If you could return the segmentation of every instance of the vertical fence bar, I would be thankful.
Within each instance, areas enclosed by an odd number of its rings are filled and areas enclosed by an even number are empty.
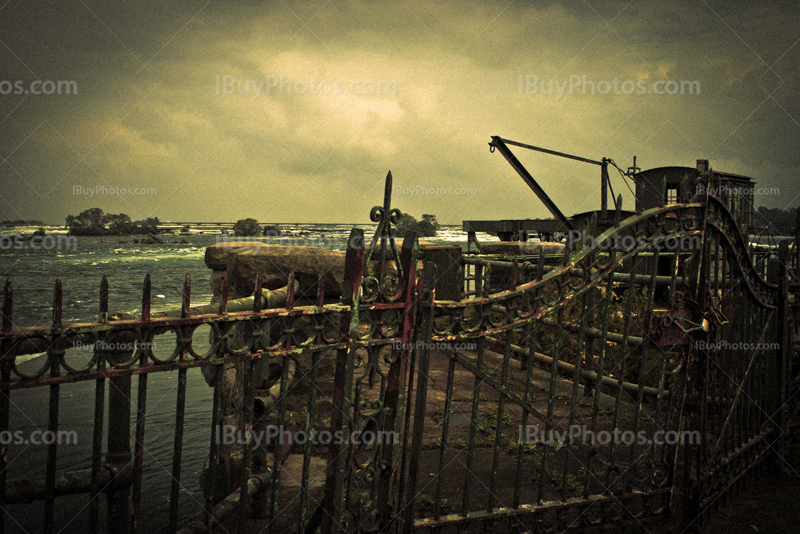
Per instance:
[[[329,458],[326,476],[325,497],[323,532],[329,534],[334,531],[334,524],[339,528],[341,515],[345,468],[347,462],[346,445],[334,441],[329,448]],[[334,383],[339,384],[345,384],[343,388],[334,390],[334,408],[331,420],[331,428],[342,429],[342,435],[350,435],[350,412],[353,383],[352,379],[354,364],[355,348],[351,350],[345,349],[338,349]]]
[[[640,360],[640,368],[638,381],[639,385],[637,393],[636,407],[634,418],[634,435],[638,435],[640,430],[642,406],[644,397],[644,391],[648,358],[648,343],[641,343],[637,350]],[[659,255],[659,250],[656,248],[651,258],[652,262],[650,273],[650,282],[648,288],[648,293],[647,306],[643,322],[643,331],[647,332],[650,327],[654,304],[654,299],[656,287],[656,280]],[[635,456],[637,440],[633,440],[631,447],[630,462],[632,465],[637,456]],[[659,383],[658,397],[660,398],[662,384]],[[656,416],[656,424],[658,424],[658,416]]]
[[[47,352],[50,365],[50,376],[56,376],[60,375],[60,358],[63,354],[64,348],[61,338],[62,318],[62,301],[63,297],[61,279],[56,278],[53,306],[52,333],[54,337],[51,347]],[[55,485],[57,462],[57,439],[48,446],[48,454],[45,487],[45,503],[43,532],[48,533],[53,531],[53,521],[55,501],[54,491]],[[50,385],[48,429],[52,435],[56,435],[58,430],[60,385],[56,384]]]
[[[213,359],[225,356],[228,351],[228,339],[223,339],[230,330],[220,330],[214,332],[214,342],[219,344],[209,363],[213,366],[213,385],[211,434],[209,446],[209,464],[207,472],[206,495],[203,517],[203,525],[206,532],[211,533],[214,527],[213,510],[218,498],[217,493],[217,484],[219,456],[219,450],[221,442],[220,413],[222,400],[221,395],[222,387],[220,383],[223,379],[222,366],[215,363]],[[223,274],[222,287],[222,293],[219,311],[219,315],[227,315],[227,306],[229,287],[227,274]]]
[[[574,367],[573,380],[573,384],[568,428],[571,429],[575,423],[575,418],[578,405],[578,399],[583,359],[586,325],[588,319],[589,309],[588,304],[591,290],[584,293],[581,300],[581,308],[579,328],[577,343],[577,350]],[[562,480],[562,485],[566,485],[566,475],[569,471],[570,461],[572,454],[565,454],[564,471],[564,477]],[[588,281],[588,275],[584,278]]]
[[[704,235],[704,248],[702,251],[701,262],[702,275],[705,282],[705,287],[707,294],[713,290],[712,272],[714,245],[714,240],[712,234],[707,231]],[[708,435],[709,423],[709,410],[714,410],[713,404],[717,404],[721,409],[721,404],[709,402],[707,395],[701,405],[701,410],[700,419],[701,425],[700,430],[703,436]],[[711,376],[711,366],[712,360],[711,355],[707,352],[702,365],[704,369],[703,378],[705,385],[705,391],[710,394]],[[736,363],[728,371],[732,376],[733,380],[738,381],[736,374]],[[706,458],[706,448],[704,445],[701,450],[701,458]],[[710,334],[704,337],[704,341],[715,341]],[[704,305],[709,306],[714,300],[708,301],[708,295],[706,295]],[[725,388],[718,388],[718,392],[721,396]],[[704,306],[703,313],[708,309]]]
[[[300,513],[298,519],[297,533],[305,532],[308,501],[308,487],[310,475],[311,447],[313,441],[306,438],[303,454],[303,466],[301,482],[300,503]],[[316,395],[317,387],[310,387],[308,409],[305,428],[306,436],[311,436],[316,407]],[[310,380],[312,384],[317,384],[318,369],[320,354],[317,350],[311,353],[311,365]],[[322,277],[320,277],[320,286],[322,286]]]
[[[419,246],[416,232],[406,232],[398,258],[401,271],[402,289],[402,318],[400,327],[398,331],[400,348],[391,347],[392,358],[389,371],[382,381],[381,395],[384,400],[384,407],[387,414],[382,423],[383,436],[394,436],[392,443],[378,443],[384,447],[380,450],[381,456],[377,497],[378,521],[382,528],[388,530],[396,529],[398,524],[392,514],[392,508],[398,509],[402,498],[402,493],[393,491],[397,487],[398,479],[403,480],[403,475],[396,472],[399,454],[399,441],[396,437],[401,430],[406,370],[411,344],[411,335],[415,326],[414,308],[416,301],[416,269],[419,253]],[[396,337],[392,345],[397,342]],[[459,289],[457,296],[461,293]]]
[[[669,298],[669,309],[674,309],[676,304],[677,279],[680,266],[680,257],[677,249],[673,254],[672,262],[671,275],[670,289]]]
[[[213,514],[213,509],[217,500],[216,490],[217,486],[217,472],[221,429],[220,429],[221,387],[220,383],[223,379],[222,366],[212,363],[213,367],[213,378],[212,417],[211,434],[209,446],[209,464],[207,472],[206,497],[203,516],[204,528],[207,533],[211,533],[214,527]]]
[[[5,532],[6,504],[7,468],[7,445],[4,439],[0,446],[0,532]],[[13,288],[10,278],[5,282],[2,324],[3,333],[9,333],[13,327]],[[13,342],[9,340],[2,340],[2,354],[0,354],[0,380],[7,385],[10,381],[13,357],[7,354]],[[0,432],[4,434],[9,431],[10,417],[10,389],[0,389]]]
[[[787,368],[789,360],[790,339],[788,328],[788,289],[787,266],[789,259],[788,241],[782,241],[779,246],[778,255],[778,286],[775,334],[779,349],[775,351],[775,373],[774,377],[776,386],[774,390],[776,410],[773,417],[776,422],[779,439],[777,452],[778,456],[775,469],[779,469],[785,456],[786,414],[784,407],[786,402],[787,378],[789,374]]]
[[[750,375],[747,380],[747,390],[744,390],[754,402],[760,403],[761,399],[759,396],[760,392],[757,387],[760,364],[757,358],[753,363]],[[759,433],[759,429],[757,423],[757,415],[758,409],[753,407],[751,403],[748,402],[747,420],[751,436]]]
[[[240,489],[239,508],[238,512],[237,531],[240,534],[245,532],[248,513],[248,483],[251,471],[251,458],[252,448],[249,438],[244,445],[243,458],[243,470]],[[252,359],[249,363],[244,378],[245,395],[244,404],[244,426],[246,430],[251,429],[253,416],[253,411],[256,383],[254,375],[258,359]]]
[[[734,442],[732,429],[726,428],[723,436],[721,436],[722,440],[722,447],[719,449],[722,454],[726,453],[732,446]],[[743,342],[748,339],[746,328],[738,328],[737,330],[730,333],[731,337],[739,342]],[[731,350],[726,346],[723,351],[722,356],[722,362],[731,361]],[[745,416],[749,418],[749,407],[745,412]],[[722,417],[728,417],[727,413],[723,412]],[[724,404],[720,403],[722,408],[726,407]],[[743,295],[739,294],[736,297],[740,297]],[[734,387],[733,395],[736,392]],[[761,359],[756,356],[756,360]],[[747,387],[746,382],[743,387]],[[756,363],[755,367],[757,368],[758,364]],[[722,375],[723,379],[725,376],[723,373]],[[734,287],[742,287],[738,285]],[[737,290],[736,293],[741,293]]]
[[[601,391],[600,385],[604,374],[606,374],[603,367],[605,362],[605,356],[607,348],[607,337],[609,324],[610,308],[613,292],[613,269],[608,272],[606,280],[605,296],[603,300],[602,323],[599,357],[597,362],[592,361],[592,363],[597,375],[597,381],[594,387],[594,396],[592,412],[591,426],[592,436],[597,435],[597,421],[599,413],[599,406]],[[594,457],[590,456],[587,463],[584,484],[584,496],[589,494],[589,486],[592,476],[592,469]],[[609,261],[612,265],[616,260],[616,252],[612,249],[609,254]]]
[[[415,503],[417,492],[417,483],[420,466],[420,458],[424,432],[430,357],[430,341],[432,330],[433,300],[431,294],[435,279],[435,264],[426,261],[423,268],[424,282],[424,295],[421,295],[420,304],[423,308],[421,320],[420,337],[423,342],[419,348],[418,383],[413,425],[413,432],[409,470],[409,483],[405,503],[403,531],[407,534],[411,533],[414,525]]]
[[[278,414],[277,423],[280,436],[275,445],[274,458],[274,467],[272,473],[272,481],[270,497],[270,514],[271,521],[268,530],[270,534],[275,531],[279,502],[279,493],[283,459],[292,450],[291,437],[287,443],[288,451],[284,452],[284,426],[285,420],[287,387],[290,380],[288,372],[290,356],[284,355],[282,359],[282,369],[280,381],[279,395],[277,401]],[[295,285],[295,273],[291,271],[288,279],[290,290],[286,305],[286,309],[291,309],[294,304],[293,289]],[[287,341],[285,347],[289,350],[294,330],[289,325],[287,317],[287,327],[282,331]],[[318,298],[320,288],[325,282],[318,276]],[[257,514],[255,501],[251,507],[253,515]],[[254,501],[257,496],[253,495]],[[262,505],[266,506],[265,500]],[[266,498],[266,491],[263,496]]]
[[[709,357],[705,349],[709,337],[707,332],[702,329],[693,329],[690,334],[690,344],[684,366],[686,372],[687,392],[684,410],[687,420],[688,430],[699,432],[702,436],[705,429],[705,407],[708,402],[708,365]],[[697,534],[702,524],[702,484],[704,444],[692,441],[684,446],[684,496],[682,530]],[[691,313],[690,319],[692,323],[699,324],[705,318],[701,315],[706,313],[708,285],[709,244],[707,216],[708,200],[706,199],[701,250],[693,256],[688,274],[690,295],[697,306],[688,309]]]
[[[132,534],[138,534],[141,509],[142,474],[143,470],[145,428],[146,418],[146,404],[148,377],[148,373],[143,373],[138,376],[137,411],[134,458],[135,466],[132,494],[133,514],[131,529]],[[145,277],[143,284],[142,303],[142,322],[150,321],[151,299],[151,279],[149,273]],[[146,366],[148,359],[147,355],[152,348],[152,338],[144,341],[151,344],[148,350],[143,350],[138,365]]]
[[[525,408],[522,413],[522,422],[518,445],[517,458],[517,466],[515,477],[513,504],[513,508],[518,508],[520,504],[520,500],[523,456],[527,443],[527,424],[530,411]],[[527,404],[532,400],[531,396],[532,382],[533,364],[535,360],[535,351],[536,345],[534,341],[536,337],[538,321],[531,321],[526,324],[526,337],[529,341],[527,361],[522,369],[526,370],[525,393],[525,400]]]
[[[278,418],[277,422],[280,436],[276,442],[274,458],[274,468],[272,474],[271,501],[269,533],[272,534],[275,530],[277,521],[279,492],[282,464],[284,434],[283,433],[285,419],[287,387],[289,380],[288,370],[290,357],[285,355],[282,360],[282,369],[278,403]],[[291,441],[287,445],[291,451]],[[287,332],[287,336],[291,336],[291,332]]]
[[[748,293],[743,287],[744,282],[738,284],[739,289],[738,291],[739,297],[744,298],[742,328],[738,335],[740,340],[750,339],[753,335],[753,329],[751,325],[752,305]],[[762,357],[756,362],[757,378],[755,381],[759,395],[755,398],[762,403],[762,408],[756,411],[758,415],[756,421],[759,428],[764,424],[764,418],[765,411],[763,407],[763,402],[767,400],[763,396],[765,391],[764,384],[765,370],[764,366],[766,359]],[[726,437],[725,446],[725,453],[733,448],[734,441],[732,437],[732,433],[728,433]]]
[[[723,250],[719,235],[717,233],[713,240],[714,252],[713,275],[713,280],[714,294],[715,298],[721,297],[720,292],[720,274],[721,260],[720,256]]]
[[[409,337],[403,342],[407,344],[403,349],[408,361],[408,368],[405,372],[408,382],[404,399],[405,407],[404,420],[402,426],[402,440],[400,457],[399,480],[397,488],[396,508],[399,509],[402,505],[405,493],[407,476],[406,466],[408,461],[409,439],[411,433],[411,419],[417,352],[415,348],[416,342],[412,348],[411,342],[419,339],[420,323],[414,320],[408,330]],[[414,276],[409,275],[407,282],[409,287],[408,304],[412,306],[416,317],[416,296],[424,294],[424,281],[420,278],[416,278],[416,268]]]
[[[95,534],[98,530],[99,518],[99,496],[101,489],[99,482],[99,477],[101,465],[105,407],[105,379],[101,378],[95,381],[95,403],[92,449],[91,481],[89,511],[89,531]],[[107,324],[108,318],[108,280],[104,274],[101,281],[99,315],[99,323]],[[102,356],[103,352],[99,352],[97,366],[98,370],[105,370],[105,362]],[[96,349],[93,355],[98,356]]]
[[[148,377],[147,372],[139,375],[138,379],[136,428],[134,458],[134,464],[135,468],[134,475],[134,482],[132,500],[133,505],[132,532],[135,534],[139,531],[139,523],[141,516],[141,501],[145,430]],[[142,355],[142,360],[146,360],[146,356]]]
[[[169,532],[176,532],[179,512],[179,501],[181,485],[180,483],[182,456],[182,449],[185,420],[186,386],[186,369],[179,369],[178,376],[176,403],[175,434],[174,433],[173,452],[172,481],[170,495],[170,508],[169,515],[170,519]]]
[[[547,469],[549,457],[551,428],[550,423],[553,413],[556,382],[558,375],[558,369],[559,351],[562,334],[562,329],[559,325],[563,324],[564,312],[564,308],[560,307],[557,313],[557,325],[554,338],[552,360],[550,372],[550,380],[547,409],[547,419],[545,422],[545,433],[544,448],[541,467],[537,503],[543,503],[545,482],[550,477],[547,477]]]
[[[358,336],[360,293],[363,275],[365,247],[363,231],[355,228],[350,232],[345,259],[345,271],[342,295],[342,304],[350,306],[349,313],[345,314],[340,324],[340,339],[347,344],[347,348],[337,350],[334,383],[340,386],[334,389],[331,422],[331,429],[342,429],[342,435],[350,435],[350,411],[353,382],[353,374],[355,351],[355,341]],[[342,445],[334,440],[329,449],[328,462],[326,473],[325,491],[323,501],[322,528],[323,534],[330,534],[334,529],[334,524],[338,530],[341,513],[344,471],[347,455],[342,453]]]
[[[623,338],[619,346],[622,360],[614,370],[618,375],[618,384],[616,394],[613,427],[615,430],[619,428],[620,414],[622,407],[623,384],[627,367],[628,356],[634,351],[628,345],[629,332],[634,299],[635,295],[635,271],[638,258],[638,254],[634,253],[631,265],[629,283],[628,287],[623,326]],[[611,440],[611,458],[615,459],[617,440]],[[609,474],[608,486],[610,487],[621,477],[624,481],[625,471],[613,481],[610,480],[610,469]],[[565,475],[564,486],[566,482],[566,471]]]
[[[475,444],[477,433],[480,393],[482,380],[477,374],[474,381],[472,409],[470,420],[470,426],[468,448],[462,503],[462,514],[466,514],[469,510],[471,485],[473,474],[473,468]],[[477,339],[477,350],[476,369],[480,371],[482,369],[485,344],[485,337],[482,336]]]
[[[439,453],[439,466],[437,476],[437,486],[434,513],[434,519],[439,521],[441,513],[441,502],[443,493],[445,465],[445,451],[449,449],[448,445],[449,435],[450,415],[452,403],[453,386],[456,355],[451,352],[448,364],[448,370],[443,419],[442,435]]]
[[[664,391],[667,386],[667,364],[670,358],[670,353],[662,350],[660,371],[659,374],[658,390],[656,398],[655,417],[656,424],[668,429],[671,415],[671,408],[673,401],[678,395],[678,382],[673,375],[669,384],[669,395],[665,398]],[[650,450],[650,462],[654,461],[657,451],[660,451],[659,461],[663,463],[666,457],[665,448],[665,444],[659,447],[654,445]]]
[[[752,403],[756,401],[757,397],[753,396],[753,392],[752,388],[753,382],[752,378],[755,371],[755,360],[753,360],[752,364],[748,364],[750,368],[745,370],[746,376],[742,385],[744,395],[743,400],[743,429],[748,439],[750,439],[754,434],[752,422]]]
[[[731,403],[733,403],[738,389],[737,384],[741,384],[741,379],[746,371],[747,363],[752,356],[760,349],[754,347],[751,351],[745,350],[740,352],[724,347],[721,356],[723,362],[729,361],[733,362],[729,373],[733,376],[734,380],[727,380],[727,388],[718,388],[717,394],[720,398],[718,402],[713,403],[720,414],[720,424],[722,421],[722,417],[726,416],[725,411],[726,405],[722,399],[723,395]],[[732,437],[731,440],[735,447],[740,447],[746,439],[746,434],[743,427],[744,421],[744,416],[743,403],[731,404],[731,409],[733,409],[736,423],[732,428],[726,429]],[[742,339],[749,345],[754,340],[752,339]],[[713,354],[718,357],[719,351]]]
[[[180,368],[178,372],[178,379],[176,401],[175,430],[173,445],[173,454],[172,477],[170,496],[169,525],[169,532],[173,533],[177,531],[179,508],[183,438],[185,422],[186,388],[187,372],[185,368]],[[181,319],[189,318],[189,310],[191,306],[191,281],[188,273],[184,280],[182,299]],[[178,340],[180,353],[178,357],[179,361],[184,361],[187,351],[187,343],[192,342],[189,338],[190,329],[182,324],[178,328],[180,340]]]
[[[106,462],[112,466],[121,469],[131,461],[130,433],[131,375],[124,375],[110,378],[109,397],[109,419],[107,435],[107,447]],[[128,516],[129,506],[128,499],[130,492],[130,487],[112,489],[107,494],[107,532],[124,532],[128,530]]]
[[[407,373],[407,377],[408,383],[406,389],[404,422],[403,423],[401,453],[398,489],[397,493],[398,497],[398,505],[402,503],[405,489],[406,479],[406,467],[408,459],[409,441],[409,437],[411,434],[411,419],[414,385],[414,379],[416,367],[416,360],[417,350],[411,349],[409,353],[409,363]],[[415,323],[413,327],[413,331],[415,335],[411,339],[415,340],[418,339],[419,324]]]
[[[503,418],[505,402],[505,395],[499,394],[497,413],[495,419],[496,426],[493,447],[493,454],[492,467],[489,492],[487,506],[487,510],[491,512],[494,508],[496,503],[496,480],[499,467],[499,457],[503,426]],[[511,348],[512,342],[511,335],[511,331],[506,331],[506,339],[501,379],[501,385],[505,390],[508,380],[508,374],[509,362],[511,358]]]
[[[474,278],[475,294],[475,298],[481,298],[483,295],[483,265],[478,264],[474,266]]]
[[[754,374],[751,387],[754,393],[752,398],[756,399],[760,404],[759,408],[752,411],[752,416],[751,423],[755,433],[760,433],[763,422],[762,418],[764,411],[762,407],[765,399],[763,397],[762,379],[764,372],[764,359],[760,358],[755,364]],[[749,322],[745,314],[744,324],[745,332],[749,327]],[[748,311],[748,301],[745,300],[743,307],[745,313]],[[740,290],[741,292],[741,284],[739,284]]]

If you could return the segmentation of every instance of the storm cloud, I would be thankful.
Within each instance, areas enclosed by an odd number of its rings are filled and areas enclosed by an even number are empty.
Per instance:
[[[0,219],[40,219],[55,224],[91,206],[140,219],[230,221],[251,216],[263,222],[366,222],[371,206],[382,203],[384,175],[391,169],[398,189],[392,205],[413,214],[435,213],[441,222],[455,224],[467,219],[546,217],[549,213],[500,155],[487,149],[492,134],[599,160],[607,156],[626,169],[635,155],[640,168],[693,164],[707,158],[715,169],[747,175],[780,194],[756,196],[756,205],[784,208],[800,204],[798,173],[800,20],[797,3],[693,2],[443,2],[137,2],[30,2],[11,0],[0,8],[0,129]],[[517,149],[517,155],[565,214],[599,207],[599,171],[596,167]],[[613,173],[612,185],[631,208],[634,198],[619,174]],[[98,185],[109,193],[92,197],[81,192]]]

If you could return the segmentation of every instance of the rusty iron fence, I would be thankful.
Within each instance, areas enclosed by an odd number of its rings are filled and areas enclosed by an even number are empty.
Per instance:
[[[60,530],[53,513],[63,495],[86,494],[86,531],[138,531],[142,513],[142,476],[163,467],[147,461],[148,377],[162,371],[174,377],[176,395],[169,510],[161,520],[169,532],[209,532],[233,520],[240,533],[254,520],[271,532],[360,532],[585,531],[664,520],[679,511],[683,528],[698,532],[709,512],[723,505],[764,465],[777,465],[794,450],[800,383],[795,310],[797,246],[781,246],[764,279],[727,208],[709,193],[691,203],[662,206],[618,222],[589,245],[554,256],[520,254],[509,257],[464,256],[460,262],[461,299],[437,300],[437,265],[425,261],[419,274],[417,236],[410,231],[399,245],[393,228],[402,214],[391,206],[391,178],[388,174],[383,206],[373,207],[374,236],[353,229],[346,250],[343,296],[336,303],[325,297],[321,274],[316,295],[301,296],[291,273],[283,290],[267,291],[259,278],[252,298],[228,301],[226,279],[220,303],[192,307],[189,278],[185,279],[182,309],[173,314],[152,312],[149,280],[145,280],[141,312],[110,315],[106,279],[101,284],[97,322],[62,325],[63,294],[57,280],[51,325],[21,328],[13,323],[13,287],[7,281],[0,338],[0,433],[12,432],[9,410],[19,389],[48,390],[48,431],[60,431],[59,403],[66,383],[94,381],[91,466],[74,472],[59,469],[59,443],[50,443],[39,475],[21,480],[7,479],[6,444],[0,444],[0,531],[14,530],[6,505],[43,500],[42,531]],[[199,366],[213,390],[202,510],[197,520],[181,525],[184,446],[187,398],[187,372]],[[227,448],[220,441],[220,428],[228,421],[245,440]],[[174,334],[174,347],[166,358],[152,351],[154,337]],[[197,353],[197,335],[203,325],[210,327],[210,349]],[[40,369],[30,370],[18,358],[43,353]],[[78,345],[95,347],[88,359],[74,357]],[[253,439],[274,428],[279,429],[273,441]],[[299,469],[287,469],[292,457],[299,459]],[[240,384],[238,400],[229,384]],[[323,444],[310,437],[327,433]]]
[[[295,432],[340,431],[343,439],[329,443],[324,453],[309,439],[300,449],[304,456],[301,484],[309,486],[311,454],[326,456],[325,495],[310,504],[306,491],[299,494],[296,529],[304,531],[310,522],[329,531],[353,524],[381,524],[388,521],[388,500],[398,447],[394,440],[373,443],[359,437],[369,432],[397,433],[402,412],[398,405],[410,344],[417,247],[413,231],[398,247],[389,230],[401,214],[390,208],[391,174],[387,177],[386,206],[373,208],[370,218],[378,224],[374,237],[365,240],[363,232],[354,228],[347,245],[344,296],[336,303],[326,303],[321,273],[317,295],[298,305],[293,273],[283,290],[265,291],[259,276],[253,297],[228,302],[228,279],[224,279],[221,303],[192,307],[190,279],[186,277],[181,311],[152,313],[150,279],[145,279],[141,311],[109,315],[108,281],[103,277],[96,323],[62,325],[63,296],[60,279],[56,281],[51,325],[20,328],[13,323],[13,288],[10,280],[5,284],[0,371],[0,434],[10,435],[10,407],[18,389],[37,389],[49,395],[48,431],[58,433],[60,396],[63,385],[86,380],[95,382],[91,468],[65,472],[58,468],[59,442],[48,443],[47,460],[39,475],[10,481],[7,477],[7,441],[0,444],[0,531],[13,531],[18,524],[5,510],[8,504],[43,500],[42,532],[58,531],[65,527],[53,521],[60,496],[86,493],[87,531],[138,531],[142,513],[142,475],[163,466],[148,464],[145,440],[148,416],[148,378],[155,373],[168,372],[175,378],[176,400],[169,511],[160,521],[169,532],[203,532],[238,512],[238,531],[243,533],[248,516],[279,514],[279,489],[288,434],[287,402],[299,380],[298,361],[311,362],[303,371],[307,387],[305,420],[292,427]],[[186,479],[182,469],[187,403],[187,371],[201,366],[213,390],[207,464],[205,501],[202,516],[187,525],[179,525],[180,491]],[[247,439],[238,448],[243,467],[235,492],[219,494],[222,459],[221,426],[226,395],[231,396],[224,375],[228,367],[239,373],[244,398],[238,404],[243,411],[234,434],[249,436],[273,422],[284,433],[270,445]],[[152,339],[163,334],[174,335],[174,348],[166,358],[155,355]],[[211,325],[210,350],[198,354],[198,327]],[[335,374],[335,387],[324,391],[316,386],[322,366]],[[42,354],[40,368],[31,371],[20,356]],[[74,347],[94,347],[90,357],[81,359]],[[357,491],[368,492],[369,500],[350,504]],[[278,378],[270,381],[270,366],[278,366]],[[329,405],[318,411],[317,394]],[[287,528],[272,522],[270,533]],[[104,495],[105,520],[99,516]],[[317,411],[327,412],[327,424]]]
[[[680,509],[682,529],[699,532],[710,511],[725,505],[767,461],[780,464],[795,439],[798,366],[795,344],[796,242],[790,255],[786,242],[764,262],[769,272],[755,264],[731,214],[717,199],[708,194],[689,204],[676,204],[650,210],[616,224],[586,248],[555,258],[518,256],[512,261],[479,257],[464,258],[465,300],[445,302],[423,293],[420,337],[446,348],[438,353],[420,350],[415,417],[423,413],[427,391],[434,390],[445,398],[434,454],[439,458],[432,480],[420,483],[412,469],[404,527],[459,532],[475,524],[500,531],[532,532],[604,529],[662,518]],[[423,457],[432,438],[421,426],[414,428],[412,457]],[[464,374],[475,377],[470,396],[459,400],[454,378]],[[447,368],[446,386],[425,379],[435,361]],[[454,417],[468,422],[467,440],[453,440]],[[433,496],[420,514],[420,495],[425,490]],[[710,171],[701,170],[701,179],[711,180]],[[532,419],[538,426],[528,433]]]

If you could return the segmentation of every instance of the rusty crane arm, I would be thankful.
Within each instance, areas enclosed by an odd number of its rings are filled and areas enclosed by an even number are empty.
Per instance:
[[[596,165],[601,166],[601,204],[602,216],[606,218],[607,194],[607,189],[610,185],[608,174],[608,160],[604,157],[602,161],[595,160],[521,143],[496,136],[492,136],[492,140],[489,144],[491,151],[498,150],[539,198],[556,219],[560,221],[569,230],[575,229],[571,222],[560,210],[527,170],[506,145],[512,145],[545,153]],[[612,197],[616,207],[616,199]]]

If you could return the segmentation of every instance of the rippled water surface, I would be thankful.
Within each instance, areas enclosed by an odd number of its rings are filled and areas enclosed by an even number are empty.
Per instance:
[[[59,276],[63,286],[63,323],[92,322],[97,319],[101,277],[108,276],[110,312],[140,309],[143,281],[148,272],[152,278],[153,311],[180,308],[183,281],[186,274],[190,274],[192,304],[207,304],[211,298],[210,273],[203,260],[206,247],[225,238],[212,232],[228,229],[224,227],[196,229],[187,234],[163,235],[164,244],[145,245],[133,243],[134,237],[79,237],[74,241],[66,241],[63,228],[44,227],[50,238],[46,246],[33,247],[5,238],[0,244],[0,270],[4,278],[13,281],[14,326],[50,325],[55,281]],[[170,489],[177,381],[177,371],[150,374],[148,386],[142,532],[161,530],[166,521]],[[186,422],[182,461],[181,524],[198,516],[203,500],[199,476],[211,437],[209,408],[212,392],[197,369],[188,372]],[[59,428],[76,432],[78,444],[59,446],[58,471],[90,468],[95,386],[93,380],[60,386]],[[271,244],[320,246],[343,251],[352,225],[281,225],[283,237],[256,238]],[[32,430],[47,430],[49,388],[12,391],[11,429],[27,436]],[[9,479],[39,475],[43,476],[47,458],[47,446],[13,444],[8,448]],[[56,498],[56,525],[66,525],[65,533],[85,530],[88,514],[85,495]],[[7,522],[7,532],[41,530],[42,504],[8,506],[14,521]],[[442,227],[437,238],[423,238],[436,243],[466,245],[466,236],[459,226]],[[168,351],[175,344],[173,339],[156,339],[156,351]],[[4,228],[0,233],[7,236],[32,233],[32,228]],[[43,365],[43,357],[33,357],[21,366],[30,371]],[[362,224],[366,237],[371,236],[375,226]],[[207,333],[199,332],[195,337],[201,348]]]

